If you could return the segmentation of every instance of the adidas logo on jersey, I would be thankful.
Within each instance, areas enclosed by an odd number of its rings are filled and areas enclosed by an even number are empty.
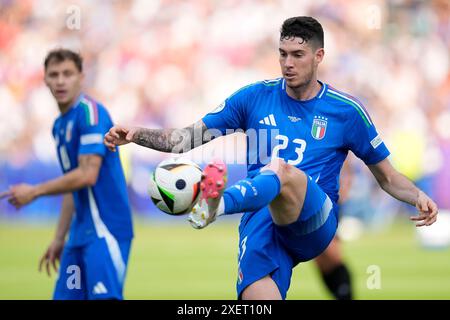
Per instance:
[[[102,282],[96,282],[98,283],[94,286],[93,293],[94,294],[106,294],[108,292],[106,288]]]
[[[265,124],[271,126],[275,126],[277,125],[274,117],[273,114],[269,114],[271,115],[264,117],[264,119],[260,120],[259,123],[261,124]]]

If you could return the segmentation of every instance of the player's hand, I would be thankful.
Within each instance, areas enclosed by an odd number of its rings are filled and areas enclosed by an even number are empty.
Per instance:
[[[64,240],[54,239],[47,249],[43,256],[41,258],[39,262],[39,272],[41,272],[44,264],[47,272],[48,276],[51,276],[51,266],[52,266],[56,274],[58,272],[58,268],[57,264],[60,260],[61,256],[64,246]]]
[[[429,226],[433,224],[437,220],[438,208],[435,202],[424,193],[425,192],[420,191],[416,201],[416,207],[419,213],[418,215],[410,218],[413,221],[417,221],[416,226],[418,227],[425,226]]]
[[[8,197],[8,202],[14,206],[18,209],[27,204],[33,201],[37,196],[36,187],[28,184],[19,184],[11,187],[7,195]]]
[[[133,141],[133,137],[135,132],[136,132],[137,128],[133,127],[128,127],[117,125],[111,128],[105,135],[104,139],[104,143],[108,148],[109,150],[114,152],[116,151],[116,147],[122,145],[127,144]]]

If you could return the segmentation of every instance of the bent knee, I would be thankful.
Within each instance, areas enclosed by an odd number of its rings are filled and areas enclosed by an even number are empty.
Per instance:
[[[291,170],[292,166],[286,163],[283,159],[277,158],[272,158],[271,162],[265,166],[261,169],[261,172],[268,170],[270,170],[274,172],[278,177],[282,183],[282,184],[288,180],[288,175]]]
[[[281,185],[282,189],[299,188],[306,188],[307,179],[307,175],[301,170],[294,166],[287,163],[282,159],[276,158],[277,159],[272,159],[272,161],[261,169],[261,171],[269,170],[273,171],[277,175],[280,180]]]

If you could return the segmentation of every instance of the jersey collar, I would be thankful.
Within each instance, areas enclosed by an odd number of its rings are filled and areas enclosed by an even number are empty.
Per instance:
[[[283,77],[281,88],[285,95],[292,100],[295,101],[302,103],[307,103],[312,101],[316,99],[321,99],[327,90],[328,88],[327,84],[319,80],[317,80],[322,86],[321,90],[318,92],[316,96],[310,99],[301,101],[299,100],[294,99],[287,94],[286,89],[285,79]]]
[[[69,107],[65,113],[61,115],[62,117],[70,113],[73,109],[79,105],[81,101],[84,97],[84,95],[85,94],[81,93],[80,94],[73,104]]]

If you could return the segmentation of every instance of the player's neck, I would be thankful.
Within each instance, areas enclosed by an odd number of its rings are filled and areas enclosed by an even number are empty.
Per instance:
[[[58,106],[61,114],[63,114],[67,113],[76,101],[80,95],[80,93],[79,93],[73,97],[69,102],[65,103],[58,103]]]
[[[294,88],[287,86],[286,89],[287,94],[292,98],[298,100],[302,101],[309,100],[315,97],[320,91],[322,87],[322,85],[318,82],[316,78],[313,78],[309,83],[303,86],[296,87]]]

